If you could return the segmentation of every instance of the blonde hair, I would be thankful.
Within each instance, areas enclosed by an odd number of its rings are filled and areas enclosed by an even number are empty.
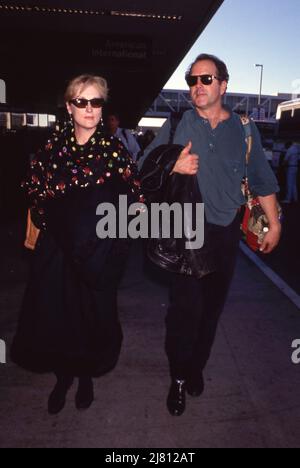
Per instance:
[[[109,91],[107,81],[103,78],[98,76],[90,75],[82,75],[77,77],[70,81],[66,90],[64,98],[66,103],[70,102],[73,99],[77,97],[89,86],[96,86],[100,93],[102,98],[107,102],[108,96]]]

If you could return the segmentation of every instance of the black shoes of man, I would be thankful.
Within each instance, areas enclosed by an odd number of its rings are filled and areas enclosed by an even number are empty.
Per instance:
[[[197,378],[193,378],[186,381],[184,380],[176,379],[172,380],[172,382],[168,396],[167,401],[167,407],[171,415],[176,417],[182,416],[185,411],[186,407],[186,393],[195,398],[201,396],[204,390],[204,382],[203,375],[201,374]]]
[[[68,392],[72,386],[74,381],[73,377],[67,377],[59,377],[53,391],[50,395],[48,402],[48,413],[51,415],[56,415],[60,413],[65,406],[66,402],[66,397]],[[89,408],[92,404],[94,400],[93,382],[91,378],[79,378],[79,384],[75,399],[76,407],[79,410],[85,410]]]

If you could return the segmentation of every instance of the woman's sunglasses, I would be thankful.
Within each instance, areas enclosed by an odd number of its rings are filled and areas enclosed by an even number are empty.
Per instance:
[[[86,108],[88,106],[89,102],[92,108],[96,108],[98,109],[103,107],[105,103],[105,100],[102,98],[95,98],[90,100],[82,98],[78,98],[70,101],[70,103],[74,105],[76,107],[82,109]]]
[[[208,74],[203,74],[205,75],[187,75],[186,77],[186,81],[189,87],[193,87],[197,85],[198,84],[198,80],[200,80],[203,85],[208,86],[212,85],[213,81],[216,80],[221,81],[216,76]]]

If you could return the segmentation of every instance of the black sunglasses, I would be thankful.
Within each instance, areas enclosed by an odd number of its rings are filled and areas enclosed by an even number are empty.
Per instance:
[[[221,80],[217,77],[213,75],[207,74],[203,74],[205,75],[187,75],[186,77],[186,81],[189,87],[193,87],[197,85],[199,78],[203,85],[208,86],[212,85],[213,81],[215,80],[219,81]]]
[[[95,98],[90,100],[82,98],[78,98],[70,101],[70,103],[74,105],[76,107],[82,109],[86,108],[90,102],[92,108],[101,108],[104,106],[105,102],[106,101],[102,98]]]

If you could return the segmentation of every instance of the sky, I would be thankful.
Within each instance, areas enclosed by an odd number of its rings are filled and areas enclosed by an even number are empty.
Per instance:
[[[300,0],[225,0],[223,4],[175,73],[164,87],[168,89],[187,89],[184,78],[187,68],[200,53],[211,53],[220,57],[228,66],[231,77],[228,92],[256,94],[259,92],[260,78],[260,68],[255,68],[255,64],[264,64],[263,94],[274,95],[281,93],[300,93]]]

